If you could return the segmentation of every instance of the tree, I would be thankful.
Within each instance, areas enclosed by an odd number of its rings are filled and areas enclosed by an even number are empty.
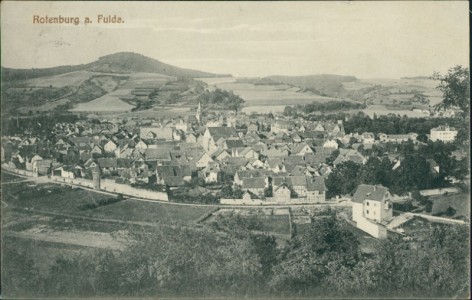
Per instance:
[[[339,164],[334,171],[330,173],[326,181],[326,185],[328,192],[327,197],[330,198],[337,195],[343,195],[353,193],[359,184],[359,177],[361,166],[357,164],[350,161]]]
[[[294,295],[311,296],[315,295],[320,296],[318,292],[326,293],[328,291],[321,289],[323,285],[332,272],[341,265],[349,267],[355,265],[359,258],[359,243],[356,237],[350,232],[344,229],[339,221],[333,215],[326,218],[315,218],[303,235],[297,237],[284,249],[280,256],[278,264],[274,267],[273,274],[270,284],[274,289],[285,292],[292,293]]]
[[[437,87],[443,94],[443,101],[435,106],[439,110],[442,109],[457,108],[461,109],[463,113],[463,117],[468,117],[470,113],[470,86],[469,69],[458,65],[448,70],[447,75],[442,75],[437,72],[433,74],[432,78],[441,82]]]

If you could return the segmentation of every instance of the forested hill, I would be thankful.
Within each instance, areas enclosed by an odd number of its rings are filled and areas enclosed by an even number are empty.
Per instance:
[[[277,75],[265,77],[264,79],[273,81],[292,85],[297,86],[304,89],[309,90],[318,94],[330,96],[337,96],[342,95],[345,91],[343,87],[343,82],[351,82],[357,80],[357,78],[353,76],[331,75],[323,74],[321,75],[293,76],[287,76]]]
[[[115,73],[130,73],[137,72],[156,73],[176,77],[186,77],[190,78],[205,77],[226,77],[232,75],[226,74],[217,74],[200,71],[181,68],[166,64],[160,61],[140,54],[129,52],[121,52],[100,57],[97,61],[87,64],[68,66],[61,66],[49,68],[29,69],[15,69],[2,67],[1,71],[2,75],[2,80],[7,81],[22,80],[46,76],[51,76],[63,74],[76,71],[84,71]]]

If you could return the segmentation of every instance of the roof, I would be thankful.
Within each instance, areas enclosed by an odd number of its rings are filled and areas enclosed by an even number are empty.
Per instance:
[[[236,140],[230,139],[232,140],[227,140],[225,141],[226,145],[229,149],[234,148],[240,148],[244,147],[244,145],[242,141],[240,140]]]
[[[186,166],[172,166],[166,165],[164,166],[156,166],[156,168],[157,174],[165,179],[167,177],[172,177],[177,176],[181,177],[186,176],[191,176],[191,171],[190,167]]]
[[[253,188],[265,188],[265,178],[261,177],[253,177],[251,178],[247,177],[243,179],[242,189]]]
[[[310,179],[307,179],[307,190],[310,191],[326,191],[325,181],[323,177],[317,177],[314,181]]]
[[[149,148],[145,150],[144,154],[146,158],[151,160],[154,159],[164,159],[171,160],[170,149],[168,148]]]
[[[454,127],[450,127],[446,125],[441,125],[435,128],[432,128],[431,131],[456,131],[456,130]]]
[[[229,157],[225,157],[222,161],[226,164],[230,164],[234,165],[245,166],[249,161],[247,158],[243,157],[237,157],[227,156]]]
[[[359,203],[363,203],[364,200],[368,200],[381,201],[386,193],[388,193],[388,189],[385,187],[381,185],[370,185],[362,184],[360,185],[359,185],[356,191],[353,196],[352,201],[355,202]]]
[[[170,177],[164,177],[164,183],[169,186],[181,186],[185,185],[185,182],[182,177],[178,176],[172,176]]]
[[[98,158],[97,161],[98,165],[102,168],[116,168],[117,166],[117,159],[115,158]]]
[[[239,139],[239,135],[234,127],[208,127],[207,129],[209,132],[214,141],[216,141],[222,138],[226,139],[232,137],[238,137]]]

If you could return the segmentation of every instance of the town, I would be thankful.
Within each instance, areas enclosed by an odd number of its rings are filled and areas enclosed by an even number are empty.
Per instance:
[[[346,132],[343,120],[309,121],[302,117],[296,119],[282,115],[262,115],[238,113],[205,112],[199,102],[193,115],[169,119],[124,119],[96,120],[81,119],[73,123],[63,122],[54,124],[48,135],[39,135],[29,129],[20,134],[2,137],[1,159],[3,169],[10,172],[35,177],[46,177],[54,182],[71,184],[128,196],[160,201],[231,205],[299,205],[306,204],[351,205],[353,210],[352,219],[359,228],[376,237],[386,237],[387,231],[402,231],[401,225],[410,219],[403,214],[393,219],[393,204],[403,205],[408,202],[411,211],[424,212],[435,215],[459,217],[468,221],[465,199],[446,204],[447,200],[425,201],[426,196],[460,193],[467,175],[465,159],[467,155],[463,147],[453,146],[459,130],[444,124],[430,129],[430,134],[391,134],[367,132]],[[400,188],[393,178],[406,175],[401,172],[408,172],[410,182]],[[369,201],[378,201],[378,209],[368,211]],[[435,147],[448,156],[439,156],[433,151]],[[422,180],[416,185],[412,185],[419,175]],[[342,178],[357,173],[356,178]],[[366,179],[355,183],[358,176]],[[408,156],[416,156],[413,162]]]

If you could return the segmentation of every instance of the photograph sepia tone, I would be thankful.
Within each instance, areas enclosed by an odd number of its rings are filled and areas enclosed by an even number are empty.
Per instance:
[[[1,299],[72,298],[115,299],[226,299],[470,299],[470,144],[469,2],[465,1],[243,1],[177,2],[1,1]]]

